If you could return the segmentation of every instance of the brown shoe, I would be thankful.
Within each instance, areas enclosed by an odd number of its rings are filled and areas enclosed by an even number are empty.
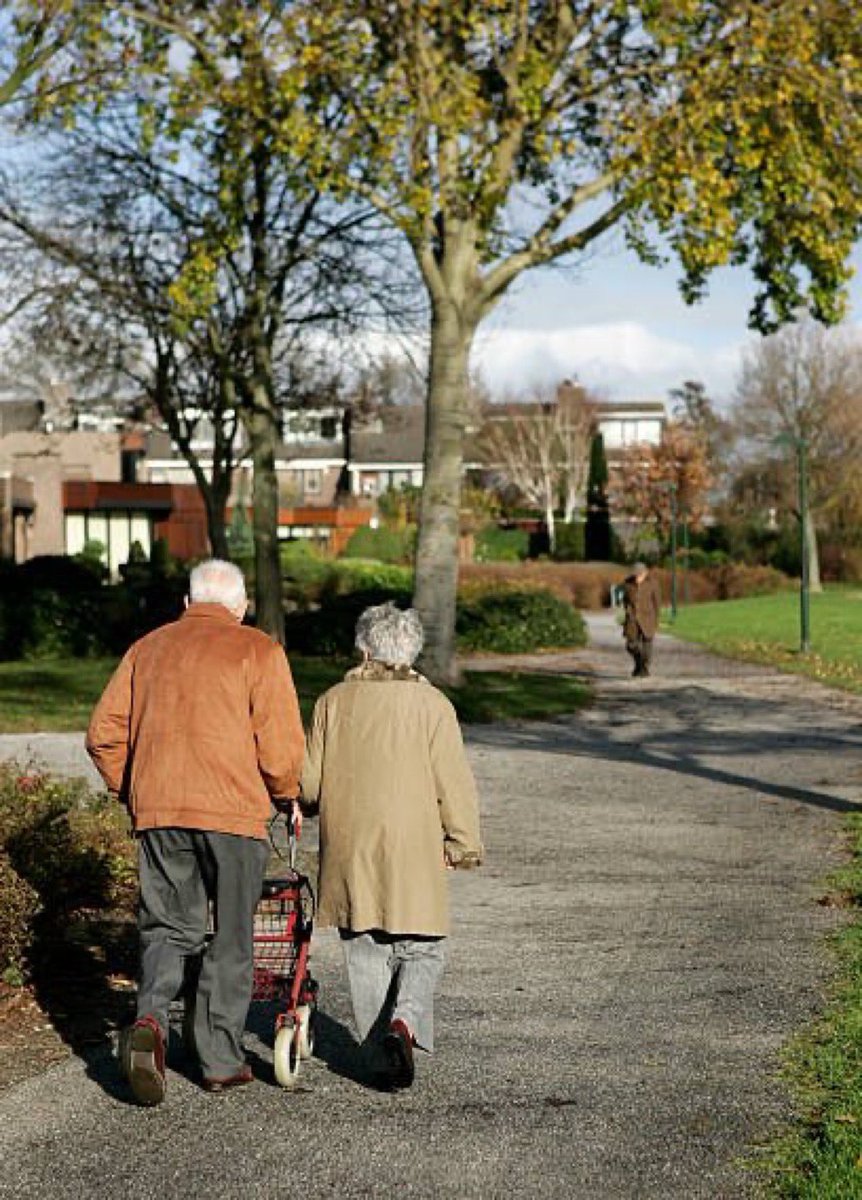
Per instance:
[[[253,1082],[254,1077],[250,1066],[246,1065],[235,1074],[227,1077],[204,1077],[202,1083],[203,1090],[209,1093],[218,1093]]]
[[[134,1098],[142,1106],[156,1106],[164,1100],[166,1087],[165,1072],[165,1050],[163,1034],[155,1017],[148,1015],[137,1020],[126,1035],[123,1057],[123,1063]]]
[[[393,1088],[408,1088],[413,1084],[415,1072],[413,1054],[413,1037],[404,1021],[397,1019],[391,1023],[388,1031],[383,1040],[383,1049],[388,1061],[390,1084]]]

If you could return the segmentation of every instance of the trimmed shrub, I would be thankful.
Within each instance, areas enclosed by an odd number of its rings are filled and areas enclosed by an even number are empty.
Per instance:
[[[526,530],[515,528],[501,528],[492,524],[484,527],[475,534],[474,549],[475,562],[517,562],[526,559],[529,547],[529,535]]]
[[[285,641],[288,652],[329,657],[348,658],[354,655],[355,628],[358,617],[366,607],[392,600],[402,607],[409,607],[411,598],[409,592],[383,588],[354,590],[343,595],[330,596],[323,605],[314,611],[288,614],[285,619]]]
[[[726,552],[722,550],[706,550],[699,547],[693,547],[689,549],[687,561],[689,569],[695,570],[728,564],[729,558]],[[680,551],[680,563],[685,566],[685,557],[684,552]]]
[[[11,659],[67,656],[82,657],[103,652],[104,604],[100,566],[83,560],[59,556],[39,556],[19,565],[6,563],[0,566],[0,607],[3,613],[0,623],[0,658]]]
[[[555,526],[555,544],[552,556],[554,560],[564,562],[582,562],[585,558],[585,526],[581,520],[569,523],[561,522]]]
[[[392,589],[393,592],[408,592],[412,589],[413,579],[413,572],[410,567],[370,560],[356,559],[341,559],[333,564],[333,571],[326,590],[339,595],[347,594],[358,591],[362,592]]]
[[[462,591],[475,587],[523,589],[546,588],[578,609],[596,609],[609,606],[611,588],[624,580],[630,568],[624,566],[589,563],[575,564],[528,562],[518,566],[499,564],[471,564],[461,568]],[[688,570],[686,584],[690,601],[695,602],[773,593],[794,586],[796,581],[771,568],[732,563],[701,570]],[[654,571],[661,585],[664,602],[669,604],[671,571],[663,567]],[[684,570],[680,562],[677,575],[678,597],[683,598]]]
[[[459,592],[456,625],[458,650],[466,652],[523,653],[585,644],[585,629],[581,618],[568,601],[543,588],[528,588],[481,582],[467,585]],[[316,611],[290,614],[286,617],[286,641],[288,652],[347,658],[353,657],[356,620],[366,607],[392,600],[403,608],[411,604],[410,590],[389,587],[359,590],[331,597]]]
[[[862,583],[862,547],[827,541],[820,544],[819,551],[821,577],[824,581],[854,584]]]
[[[279,551],[283,584],[283,596],[290,605],[303,608],[318,601],[324,588],[332,578],[333,568],[332,562],[324,557],[320,550],[303,538],[281,544]]]
[[[497,653],[527,653],[541,650],[585,645],[586,633],[582,618],[571,606],[547,590],[506,591],[461,598],[459,602],[456,620],[458,650]]]
[[[70,657],[88,657],[122,654],[132,642],[156,627],[179,616],[188,585],[186,570],[174,564],[167,569],[157,562],[133,562],[123,569],[124,581],[112,587],[104,583],[102,564],[83,557],[39,556],[20,565],[0,564],[0,660]]]
[[[611,587],[623,581],[628,569],[614,564],[537,562],[528,561],[520,565],[498,564],[464,564],[460,573],[462,591],[477,586],[494,588],[503,585],[519,590],[546,589],[577,609],[598,609],[609,606]]]
[[[416,529],[414,525],[397,529],[384,526],[376,529],[363,525],[353,533],[343,553],[343,558],[359,558],[393,564],[405,564],[411,561],[414,553],[416,540]]]
[[[774,594],[793,586],[795,582],[775,568],[768,566],[750,566],[735,564],[728,564],[706,573],[714,578],[718,599],[739,599],[744,597]]]
[[[391,588],[396,591],[409,590],[412,586],[412,570],[407,567],[372,559],[346,558],[333,561],[323,557],[321,552],[306,543],[296,541],[283,546],[281,552],[284,597],[293,609],[306,610],[337,596],[357,591],[372,591]]]

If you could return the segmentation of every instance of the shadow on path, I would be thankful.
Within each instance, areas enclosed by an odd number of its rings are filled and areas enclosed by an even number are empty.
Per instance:
[[[774,781],[756,774],[757,761],[776,757],[785,749],[797,755],[816,752],[833,756],[839,773],[847,759],[862,763],[862,730],[827,726],[828,714],[815,710],[807,713],[802,704],[715,693],[705,687],[689,684],[673,688],[663,681],[663,687],[639,692],[605,693],[589,715],[553,721],[471,727],[469,740],[474,745],[592,758],[673,772],[700,780],[726,785],[839,813],[859,812],[860,804],[843,797],[809,787]],[[754,768],[750,773],[715,764],[717,758],[743,760]],[[851,785],[860,778],[854,774],[848,781]]]

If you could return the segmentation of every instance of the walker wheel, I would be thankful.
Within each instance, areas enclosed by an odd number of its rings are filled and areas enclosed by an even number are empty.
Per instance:
[[[300,1058],[306,1060],[313,1057],[315,1041],[315,1009],[313,1005],[307,1004],[297,1007],[297,1015],[299,1019],[299,1034],[298,1045]]]
[[[301,1063],[300,1042],[302,1029],[301,1025],[287,1024],[278,1030],[275,1041],[273,1057],[274,1071],[277,1082],[284,1088],[293,1088],[297,1082]]]

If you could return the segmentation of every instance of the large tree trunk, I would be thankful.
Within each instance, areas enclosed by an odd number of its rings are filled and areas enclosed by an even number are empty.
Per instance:
[[[458,672],[455,660],[455,620],[458,567],[459,512],[462,481],[463,445],[469,410],[468,362],[475,326],[463,323],[454,304],[442,301],[435,304],[432,316],[426,427],[424,485],[422,491],[416,559],[414,602],[422,617],[426,637],[422,661],[423,668],[432,679],[445,683],[457,682]]]
[[[222,494],[218,494],[216,489],[209,489],[203,495],[206,511],[207,528],[210,547],[212,557],[226,560],[230,558],[225,518],[225,511],[227,496],[220,487]]]
[[[284,643],[284,621],[281,574],[278,539],[278,484],[275,463],[278,429],[276,416],[261,385],[254,388],[252,409],[244,418],[249,438],[253,465],[253,529],[255,549],[255,618],[257,627]]]
[[[806,544],[808,563],[808,583],[810,592],[819,593],[823,591],[820,573],[818,540],[813,516],[810,507],[806,514],[804,533]]]

